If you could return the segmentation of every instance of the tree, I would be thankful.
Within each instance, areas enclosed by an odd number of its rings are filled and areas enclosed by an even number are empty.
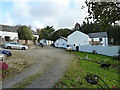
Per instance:
[[[44,29],[38,30],[39,37],[38,41],[42,39],[46,39],[51,40],[51,34],[56,30],[52,27],[54,26],[45,26],[47,27],[42,28]]]
[[[26,40],[27,43],[28,40],[32,40],[33,39],[33,35],[30,30],[27,26],[23,26],[21,27],[17,30],[19,39],[24,40]]]
[[[120,45],[120,33],[119,35],[120,31],[120,26],[116,25],[112,26],[112,25],[108,28],[107,33],[108,31],[108,36],[109,38],[113,38],[114,44],[115,45]]]
[[[56,41],[59,37],[60,39],[60,35],[61,36],[68,38],[66,37],[71,34],[73,31],[69,29],[65,28],[66,29],[60,29],[56,31],[53,33],[52,32],[51,40]]]
[[[76,23],[74,29],[75,30],[80,30],[81,28],[79,23]]]
[[[89,14],[87,19],[90,20],[88,19],[93,19],[94,21],[100,23],[98,24],[102,25],[103,30],[104,29],[107,29],[109,26],[109,24],[115,24],[117,20],[118,22],[120,19],[120,2],[87,2],[86,0],[86,4],[88,7],[88,12]]]
[[[86,22],[84,20],[82,25],[81,23],[81,30],[79,30],[87,34],[90,33],[92,33],[104,31],[103,29],[100,29],[100,25],[99,24],[94,22],[95,23],[91,22],[88,22],[90,21]]]

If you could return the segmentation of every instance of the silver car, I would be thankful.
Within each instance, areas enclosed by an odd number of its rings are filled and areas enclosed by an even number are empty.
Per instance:
[[[10,43],[6,43],[2,46],[5,48],[10,49],[20,49],[24,50],[28,49],[28,46],[22,45],[16,42],[8,42]]]

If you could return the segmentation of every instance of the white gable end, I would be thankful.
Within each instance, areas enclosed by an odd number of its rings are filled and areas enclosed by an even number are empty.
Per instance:
[[[61,38],[60,38],[56,40],[55,43],[55,47],[57,47],[66,48],[67,44],[67,41]]]
[[[68,43],[69,45],[73,44],[82,45],[89,45],[89,36],[79,31],[76,31],[74,32],[70,35],[69,35],[67,39],[68,39]]]

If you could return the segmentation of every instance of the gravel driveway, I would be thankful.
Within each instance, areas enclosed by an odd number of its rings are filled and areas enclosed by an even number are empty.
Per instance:
[[[54,48],[49,46],[45,46],[47,47],[37,49],[33,49],[24,51],[20,51],[29,57],[33,58],[33,60],[37,61],[37,64],[35,64],[31,67],[27,69],[23,72],[21,74],[17,75],[14,77],[3,81],[3,88],[11,88],[11,87],[25,79],[25,78],[34,74],[41,70],[43,70],[43,72],[41,76],[36,80],[35,80],[29,85],[25,87],[28,88],[52,88],[52,87],[64,74],[64,73],[67,69],[67,67],[73,56],[74,55],[69,54],[69,52],[68,52],[63,49]]]

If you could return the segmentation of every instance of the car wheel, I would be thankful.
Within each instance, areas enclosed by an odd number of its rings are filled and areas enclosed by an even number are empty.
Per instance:
[[[26,48],[24,47],[22,47],[22,50],[26,50]]]
[[[7,49],[11,49],[10,45],[9,47],[8,45]]]

